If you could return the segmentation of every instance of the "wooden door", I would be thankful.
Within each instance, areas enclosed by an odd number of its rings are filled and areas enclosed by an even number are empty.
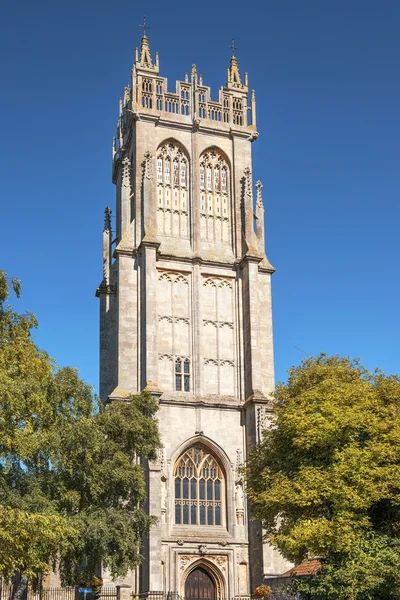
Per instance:
[[[200,567],[193,570],[188,576],[185,583],[185,600],[215,600],[215,586],[213,581],[207,572]]]

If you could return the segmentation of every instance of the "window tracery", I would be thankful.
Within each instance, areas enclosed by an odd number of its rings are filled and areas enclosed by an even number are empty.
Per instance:
[[[179,525],[223,525],[225,520],[225,479],[223,471],[216,458],[204,446],[196,445],[185,452],[178,460],[175,466],[174,473],[175,499],[175,523]]]
[[[152,108],[153,106],[152,91],[153,93],[153,79],[143,78],[142,83],[142,106],[146,108]]]
[[[229,168],[226,160],[220,152],[216,149],[212,149],[204,153],[200,158],[200,187],[201,209],[201,236],[204,241],[221,242],[226,243],[230,243],[230,217],[229,194]]]
[[[189,238],[189,201],[188,178],[189,171],[188,166],[188,161],[182,150],[178,144],[174,142],[166,142],[157,150],[157,203],[158,207],[157,214],[158,234],[163,235],[184,238]]]

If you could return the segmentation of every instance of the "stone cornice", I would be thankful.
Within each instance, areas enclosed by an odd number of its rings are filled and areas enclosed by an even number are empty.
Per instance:
[[[189,396],[189,398],[179,397],[174,397],[164,393],[160,398],[160,404],[172,406],[186,406],[207,408],[214,409],[216,408],[224,410],[241,410],[243,407],[243,403],[239,398],[229,397],[213,396],[206,396],[195,398],[193,396]]]
[[[243,269],[246,264],[252,262],[257,263],[259,272],[273,274],[276,270],[272,265],[264,263],[265,257],[250,255],[246,255],[239,259],[235,259],[231,261],[215,261],[204,258],[197,254],[193,254],[184,256],[177,254],[165,254],[159,251],[161,242],[154,240],[145,240],[144,238],[138,247],[117,246],[113,253],[113,258],[120,256],[126,256],[134,258],[139,253],[141,253],[144,247],[153,247],[157,249],[157,261],[174,262],[178,262],[190,265],[208,266],[222,268]]]
[[[149,108],[149,112],[139,111],[136,112],[136,120],[142,122],[153,123],[157,126],[163,127],[171,129],[176,128],[180,130],[194,131],[215,136],[230,137],[239,137],[253,142],[258,137],[258,133],[252,126],[232,127],[232,123],[226,123],[198,118],[191,119],[190,117],[171,113],[161,112],[154,112]]]
[[[117,289],[115,285],[109,284],[105,284],[104,280],[96,290],[95,295],[96,297],[100,297],[102,295],[116,295],[116,293]]]
[[[272,274],[275,272],[275,268],[268,263],[266,264],[262,264],[265,259],[266,258],[258,255],[246,254],[239,262],[240,269],[243,269],[246,264],[250,263],[254,263],[258,264],[258,270],[262,272],[266,272]]]
[[[255,390],[246,400],[242,408],[246,410],[251,407],[263,405],[266,411],[272,413],[273,411],[273,404],[271,398],[266,397],[261,391]]]
[[[192,264],[196,264],[201,266],[205,265],[221,267],[234,267],[237,261],[232,261],[228,262],[222,261],[213,261],[208,259],[204,259],[200,256],[196,254],[189,256],[183,256],[168,254],[164,254],[158,251],[157,256],[157,260],[162,260],[174,262],[182,262]]]
[[[145,248],[156,248],[156,252],[160,246],[161,242],[160,242],[155,239],[146,239],[146,237],[144,237],[142,241],[140,243],[136,251],[137,253],[141,253]]]

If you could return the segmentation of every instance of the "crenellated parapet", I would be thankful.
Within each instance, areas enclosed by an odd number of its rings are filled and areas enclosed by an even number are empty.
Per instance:
[[[203,84],[203,77],[198,73],[196,65],[192,65],[191,73],[186,73],[184,79],[176,81],[175,91],[169,91],[167,78],[160,76],[158,52],[155,56],[155,61],[152,60],[148,37],[144,34],[140,49],[136,49],[135,60],[132,70],[130,86],[125,87],[123,96],[120,100],[120,110],[116,136],[113,140],[113,167],[116,160],[121,157],[128,144],[131,119],[160,119],[185,124],[190,127],[211,127],[248,136],[251,141],[257,139],[256,122],[256,103],[254,89],[249,100],[248,76],[246,72],[242,81],[236,56],[232,56],[228,70],[227,83],[219,89],[217,101],[212,98],[211,88]]]

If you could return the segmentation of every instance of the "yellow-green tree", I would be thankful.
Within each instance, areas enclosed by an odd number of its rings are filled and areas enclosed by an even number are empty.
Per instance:
[[[80,379],[76,370],[69,367],[59,369],[54,361],[33,342],[32,331],[37,325],[34,315],[17,313],[7,302],[11,286],[18,297],[20,286],[18,280],[9,281],[5,273],[0,271],[0,576],[9,577],[19,571],[24,582],[39,571],[48,570],[57,561],[64,583],[74,585],[85,566],[83,577],[91,578],[100,562],[109,568],[113,576],[123,575],[140,561],[139,544],[153,521],[142,508],[145,497],[145,482],[143,470],[136,458],[151,459],[160,445],[156,418],[157,404],[151,396],[145,394],[133,396],[125,402],[111,404],[104,408],[93,393],[92,388]]]
[[[288,383],[278,385],[274,398],[274,415],[272,424],[250,458],[247,470],[248,491],[254,517],[262,520],[266,535],[288,560],[298,563],[309,555],[321,557],[322,568],[318,575],[312,578],[295,582],[296,589],[309,598],[358,600],[400,598],[400,380],[398,376],[386,376],[381,372],[370,373],[355,360],[334,356],[321,356],[304,360],[301,366],[290,369]]]

